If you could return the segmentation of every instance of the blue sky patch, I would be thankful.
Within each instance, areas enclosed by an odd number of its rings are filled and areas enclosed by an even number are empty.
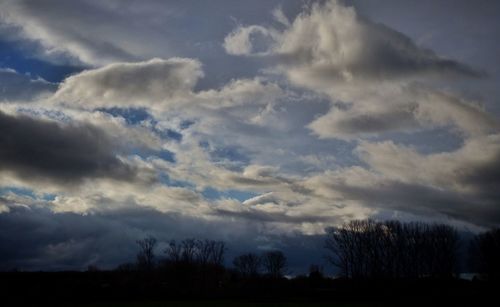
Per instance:
[[[223,198],[229,198],[236,199],[240,201],[244,201],[250,198],[254,197],[258,195],[257,193],[239,190],[233,190],[233,189],[221,191],[211,187],[207,187],[209,188],[204,189],[202,193],[202,195],[206,198],[211,200],[215,200]]]
[[[139,123],[145,120],[152,118],[148,111],[144,108],[122,108],[114,107],[112,108],[99,108],[95,110],[99,111],[104,112],[109,114],[115,117],[120,117],[124,118],[128,125],[134,125]]]
[[[34,58],[24,53],[22,49],[14,43],[0,40],[0,67],[13,69],[22,74],[28,74],[35,78],[39,76],[47,81],[52,82],[59,83],[67,77],[72,74],[78,73],[84,69],[83,67],[79,67],[66,65],[56,65],[52,63]]]

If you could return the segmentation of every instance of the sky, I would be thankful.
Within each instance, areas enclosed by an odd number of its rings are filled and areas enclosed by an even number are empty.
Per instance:
[[[310,264],[324,265],[323,235],[326,227],[337,226],[354,219],[417,221],[446,223],[465,231],[476,232],[500,225],[500,57],[500,5],[498,1],[430,0],[261,1],[51,0],[0,0],[0,269],[47,270],[84,269],[91,265],[108,269],[135,259],[136,240],[152,235],[159,239],[158,256],[169,240],[193,237],[223,240],[228,244],[227,263],[238,253],[279,249],[287,253],[292,273],[304,272]]]

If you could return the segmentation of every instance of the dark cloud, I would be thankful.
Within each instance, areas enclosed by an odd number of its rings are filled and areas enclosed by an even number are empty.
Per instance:
[[[135,169],[117,158],[115,154],[116,148],[110,137],[103,131],[98,128],[88,124],[67,124],[63,125],[53,122],[36,119],[25,115],[13,116],[0,112],[0,170],[10,171],[25,179],[43,179],[47,178],[62,183],[72,183],[87,177],[105,177],[123,180],[131,180],[135,174]]]
[[[484,226],[496,226],[500,224],[500,207],[498,206],[500,177],[500,135],[490,135],[486,137],[468,138],[463,145],[454,151],[425,154],[420,153],[412,146],[398,145],[390,141],[374,143],[363,142],[356,150],[361,160],[368,165],[366,169],[351,169],[351,173],[345,172],[336,178],[332,177],[324,181],[326,186],[348,199],[360,202],[370,207],[380,207],[431,216],[435,213]],[[357,177],[352,175],[359,171]]]
[[[460,181],[472,186],[479,197],[487,199],[491,203],[494,208],[498,208],[500,210],[500,168],[500,151],[497,151],[492,155],[491,159],[464,171],[459,177]],[[500,225],[500,218],[498,222]]]
[[[328,113],[314,120],[309,126],[317,135],[324,138],[334,136],[340,138],[347,138],[365,135],[372,135],[394,131],[410,131],[418,127],[418,123],[411,111],[410,108],[394,108],[391,110],[382,110],[374,112],[358,112],[350,110],[345,111],[333,108]]]
[[[339,221],[339,218],[334,218],[326,216],[310,215],[302,214],[298,216],[294,216],[285,214],[286,213],[267,212],[251,209],[247,211],[232,211],[221,209],[217,209],[214,213],[219,216],[226,216],[232,218],[236,218],[244,220],[265,223],[269,222],[280,223],[294,224],[311,223],[330,222],[331,223]]]
[[[122,263],[134,261],[137,248],[135,241],[149,235],[155,236],[161,244],[156,252],[162,258],[161,246],[172,239],[181,240],[185,238],[205,238],[223,240],[227,243],[228,249],[226,262],[229,266],[234,256],[248,251],[259,252],[263,250],[276,248],[285,251],[290,261],[290,266],[294,273],[305,273],[309,264],[314,263],[323,264],[323,236],[265,234],[253,225],[239,221],[209,221],[176,214],[161,213],[152,209],[144,208],[130,208],[85,215],[70,213],[55,213],[42,206],[34,206],[30,208],[13,206],[8,213],[0,214],[0,270],[19,269],[29,270],[46,269],[54,270],[71,269],[84,269],[89,265],[96,265],[102,268],[112,268]]]
[[[471,223],[482,226],[496,226],[500,225],[500,208],[497,204],[493,204],[477,195],[467,195],[422,184],[401,182],[399,181],[387,180],[382,184],[371,187],[364,187],[344,186],[336,185],[335,189],[340,191],[350,199],[368,204],[368,206],[375,208],[400,211],[413,213],[420,216],[434,216],[437,214],[457,220]]]
[[[364,18],[359,18],[360,22],[362,37],[365,41],[366,46],[359,55],[358,61],[353,63],[349,70],[355,75],[363,76],[371,78],[393,78],[401,77],[417,73],[431,74],[435,73],[440,74],[461,75],[473,77],[481,77],[486,75],[482,72],[478,71],[463,63],[436,55],[434,51],[417,46],[413,40],[405,35],[382,24],[372,22]]]

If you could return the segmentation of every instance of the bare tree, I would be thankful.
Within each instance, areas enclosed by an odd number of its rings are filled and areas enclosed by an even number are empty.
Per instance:
[[[263,254],[261,258],[262,264],[268,275],[275,278],[279,278],[284,276],[287,265],[287,260],[285,255],[280,251],[268,251]]]
[[[358,278],[369,275],[370,263],[375,263],[379,262],[381,257],[374,246],[374,241],[376,225],[372,220],[355,220],[345,224],[339,228],[326,228],[327,236],[325,246],[332,254],[326,257],[331,263],[339,268],[342,276],[353,278]]]
[[[180,244],[177,244],[175,240],[171,240],[168,245],[164,252],[165,253],[167,257],[167,261],[175,263],[180,262],[182,258],[182,248]]]
[[[219,266],[223,265],[224,259],[224,254],[226,250],[225,244],[223,241],[207,240],[197,240],[196,243],[196,252],[195,252],[198,263],[202,265],[206,265],[208,264],[215,265],[219,265]]]
[[[197,249],[197,244],[195,239],[186,239],[181,242],[182,250],[181,257],[182,261],[186,262],[187,263],[194,263],[196,259]]]
[[[327,234],[324,247],[331,253],[326,256],[332,264],[340,269],[341,275],[350,278],[416,278],[425,276],[440,277],[448,277],[454,274],[457,262],[458,236],[456,230],[450,226],[438,224],[432,225],[421,223],[403,223],[396,221],[377,222],[370,220],[356,220],[345,224],[341,227],[326,229]]]
[[[196,254],[197,262],[201,264],[202,265],[207,265],[210,261],[211,256],[212,252],[212,245],[210,240],[197,240],[196,243],[196,247],[197,251]]]
[[[222,266],[224,261],[224,256],[226,249],[225,243],[222,241],[186,239],[178,243],[174,240],[172,240],[164,251],[167,257],[167,261],[170,262],[177,263],[182,262],[186,264],[213,265],[217,265]]]
[[[215,241],[211,240],[213,241],[208,241],[210,248],[209,250],[211,251],[209,260],[210,264],[215,265],[222,266],[224,262],[224,256],[226,249],[225,243],[222,241]]]
[[[340,270],[340,274],[345,277],[352,277],[351,270],[352,262],[353,258],[352,254],[351,241],[349,233],[343,228],[330,227],[326,229],[326,233],[325,248],[329,250],[331,254],[326,255],[327,260],[334,266]]]
[[[155,264],[155,260],[154,249],[157,243],[156,238],[150,236],[140,240],[136,241],[140,249],[137,255],[137,260],[138,268],[144,270],[149,270],[153,269]]]
[[[249,253],[234,257],[233,264],[237,271],[241,274],[248,277],[253,277],[258,275],[261,265],[261,258],[257,255],[253,253]]]
[[[436,224],[430,227],[427,234],[428,239],[427,244],[428,258],[428,274],[433,277],[449,277],[453,276],[457,268],[457,253],[459,240],[457,231],[452,226]]]

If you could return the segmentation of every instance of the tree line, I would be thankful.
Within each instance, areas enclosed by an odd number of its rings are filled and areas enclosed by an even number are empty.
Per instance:
[[[157,243],[156,238],[150,236],[136,242],[139,248],[136,259],[136,264],[135,268],[142,271],[150,271],[156,269],[174,269],[189,270],[195,268],[205,270],[208,268],[224,268],[225,253],[227,249],[225,242],[221,241],[204,239],[204,240],[190,238],[179,241],[171,240],[163,251],[163,257],[158,260],[155,254]],[[251,252],[235,257],[233,261],[234,270],[243,277],[256,277],[262,274],[274,278],[279,278],[285,276],[287,265],[287,259],[283,252],[278,250],[268,250],[259,255]]]
[[[350,279],[409,279],[430,278],[439,279],[456,277],[459,271],[460,251],[464,246],[456,229],[448,225],[417,222],[354,220],[337,227],[326,228],[325,245],[326,252],[325,257],[329,263],[338,269],[339,276]],[[220,272],[225,269],[224,264],[227,247],[223,241],[190,239],[185,239],[178,242],[174,240],[168,242],[162,257],[156,257],[155,252],[158,241],[151,236],[137,241],[139,248],[135,268],[143,271],[162,269],[184,274],[188,272]],[[475,236],[468,249],[467,264],[470,271],[478,273],[480,278],[498,280],[500,276],[500,229],[494,229]],[[232,272],[243,278],[256,278],[260,276],[275,278],[281,278],[288,273],[287,257],[282,251],[272,250],[259,253],[249,252],[236,256],[232,261]],[[310,275],[323,276],[319,265],[311,265]]]
[[[409,296],[416,307],[433,302],[479,305],[478,298],[485,302],[497,297],[500,274],[500,229],[495,229],[478,234],[472,240],[465,240],[453,227],[441,224],[409,223],[390,221],[356,220],[334,228],[326,229],[324,245],[326,261],[337,268],[337,278],[325,277],[321,264],[310,265],[309,274],[295,275],[290,269],[286,255],[280,250],[248,251],[228,260],[228,247],[224,241],[191,238],[175,241],[161,242],[150,236],[137,241],[138,251],[134,262],[121,265],[114,270],[100,270],[95,266],[86,271],[40,272],[0,272],[0,288],[4,289],[4,301],[18,304],[20,299],[38,306],[43,299],[48,307],[54,300],[67,301],[158,300],[205,299],[256,300],[270,300],[274,302],[294,298],[302,302],[315,300],[333,302],[376,300],[381,303],[388,301],[397,301],[399,305],[407,305]],[[459,262],[464,262],[467,249],[470,271],[478,273],[478,280],[471,282],[457,278]]]
[[[326,228],[325,248],[330,252],[327,256],[328,261],[340,270],[341,276],[353,279],[388,279],[445,278],[455,277],[458,273],[460,256],[459,249],[463,243],[454,227],[443,224],[430,224],[419,222],[404,223],[399,221],[387,221],[379,222],[371,220],[353,220],[339,227]],[[469,243],[466,264],[468,271],[476,273],[478,278],[498,280],[500,269],[500,229],[494,229],[477,235]]]
[[[374,279],[387,278],[410,278],[431,277],[435,278],[452,277],[457,270],[457,253],[459,245],[459,237],[457,231],[450,226],[437,224],[433,225],[421,223],[403,223],[396,221],[377,222],[370,220],[357,220],[348,223],[339,228],[331,228],[327,229],[326,247],[331,253],[328,258],[331,263],[339,268],[342,275],[349,278],[370,278]]]

